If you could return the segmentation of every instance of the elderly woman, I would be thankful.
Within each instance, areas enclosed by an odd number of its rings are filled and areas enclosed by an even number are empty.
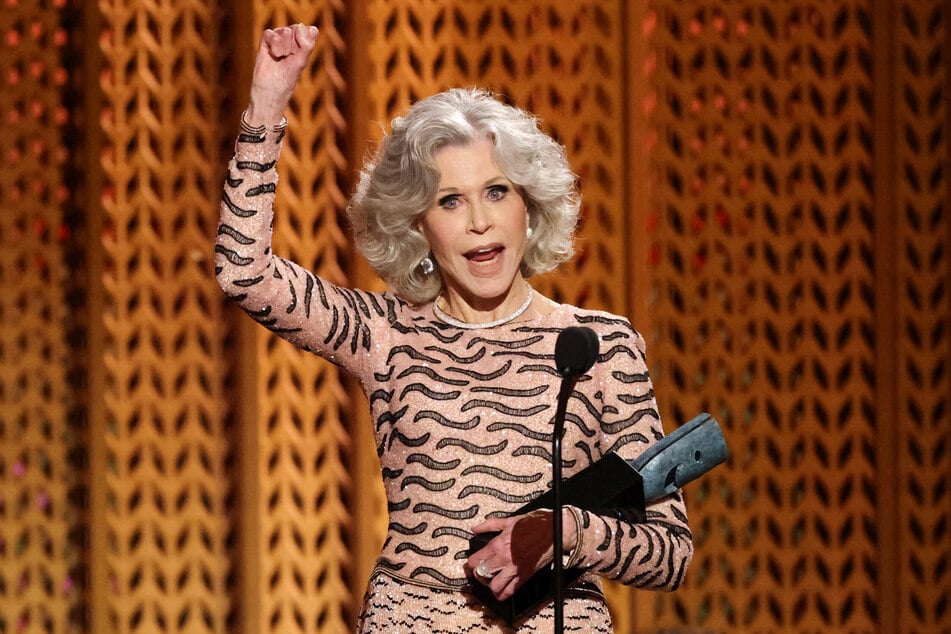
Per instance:
[[[366,165],[348,210],[358,247],[392,291],[375,293],[339,288],[270,252],[272,210],[286,106],[318,35],[314,27],[297,26],[264,32],[257,57],[250,98],[225,186],[216,251],[216,270],[222,289],[257,321],[297,345],[336,363],[359,380],[368,398],[389,509],[389,531],[367,589],[359,631],[498,632],[548,630],[554,606],[544,602],[512,627],[495,616],[472,594],[473,583],[487,585],[498,599],[505,599],[553,559],[551,510],[512,514],[551,487],[551,428],[560,379],[552,358],[556,337],[566,326],[585,325],[601,339],[599,363],[579,381],[570,399],[564,440],[566,477],[580,470],[611,450],[632,459],[663,434],[645,361],[643,340],[625,318],[557,303],[533,290],[526,278],[550,270],[570,258],[580,200],[562,148],[539,130],[534,118],[477,90],[451,90],[421,101],[394,121],[375,158]],[[600,576],[645,588],[674,589],[682,582],[693,547],[681,498],[672,496],[650,506],[646,523],[633,524],[567,506],[562,513],[564,566],[585,572],[565,590],[564,610],[566,629],[610,633],[611,622],[601,589]],[[474,533],[499,533],[470,557],[469,541]]]

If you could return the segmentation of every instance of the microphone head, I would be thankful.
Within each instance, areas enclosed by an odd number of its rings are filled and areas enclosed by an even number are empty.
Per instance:
[[[555,361],[558,372],[563,376],[575,375],[580,376],[589,370],[593,365],[599,353],[599,341],[597,335],[591,328],[573,326],[565,329],[558,336],[555,347]]]

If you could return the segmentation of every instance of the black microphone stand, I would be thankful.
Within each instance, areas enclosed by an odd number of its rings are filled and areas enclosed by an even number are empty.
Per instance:
[[[553,552],[554,608],[555,634],[561,634],[564,628],[563,597],[564,577],[562,511],[562,455],[561,446],[564,433],[567,404],[573,392],[574,387],[580,376],[589,370],[597,359],[599,348],[599,340],[594,331],[586,327],[568,327],[559,334],[555,348],[555,356],[556,368],[562,377],[555,418],[553,422],[552,451]]]
[[[561,491],[562,473],[562,453],[561,446],[568,401],[578,378],[577,374],[566,371],[560,389],[553,426],[552,451],[552,459],[553,531],[554,616],[554,634],[561,634],[564,628],[563,599],[563,532]]]

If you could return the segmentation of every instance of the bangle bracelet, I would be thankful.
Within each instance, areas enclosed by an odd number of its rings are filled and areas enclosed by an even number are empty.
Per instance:
[[[578,509],[572,506],[566,506],[565,509],[571,514],[575,524],[575,533],[576,539],[575,544],[564,565],[565,569],[576,567],[580,558],[582,548],[583,529],[582,524],[583,520]]]
[[[247,115],[248,111],[246,108],[242,113],[240,119],[241,131],[249,135],[256,136],[262,136],[268,131],[267,126],[263,125],[255,126],[251,126],[247,121]],[[286,116],[282,116],[280,122],[271,129],[272,132],[279,133],[283,132],[286,128],[288,124]]]

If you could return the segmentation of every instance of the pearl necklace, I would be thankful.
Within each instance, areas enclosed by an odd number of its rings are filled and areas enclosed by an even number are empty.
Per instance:
[[[513,321],[526,312],[533,300],[533,290],[530,285],[526,282],[526,286],[528,290],[526,299],[522,305],[511,314],[497,320],[486,323],[470,323],[455,319],[443,311],[438,304],[438,300],[433,302],[433,310],[436,316],[442,321],[448,324],[459,328],[468,329],[493,328]]]

